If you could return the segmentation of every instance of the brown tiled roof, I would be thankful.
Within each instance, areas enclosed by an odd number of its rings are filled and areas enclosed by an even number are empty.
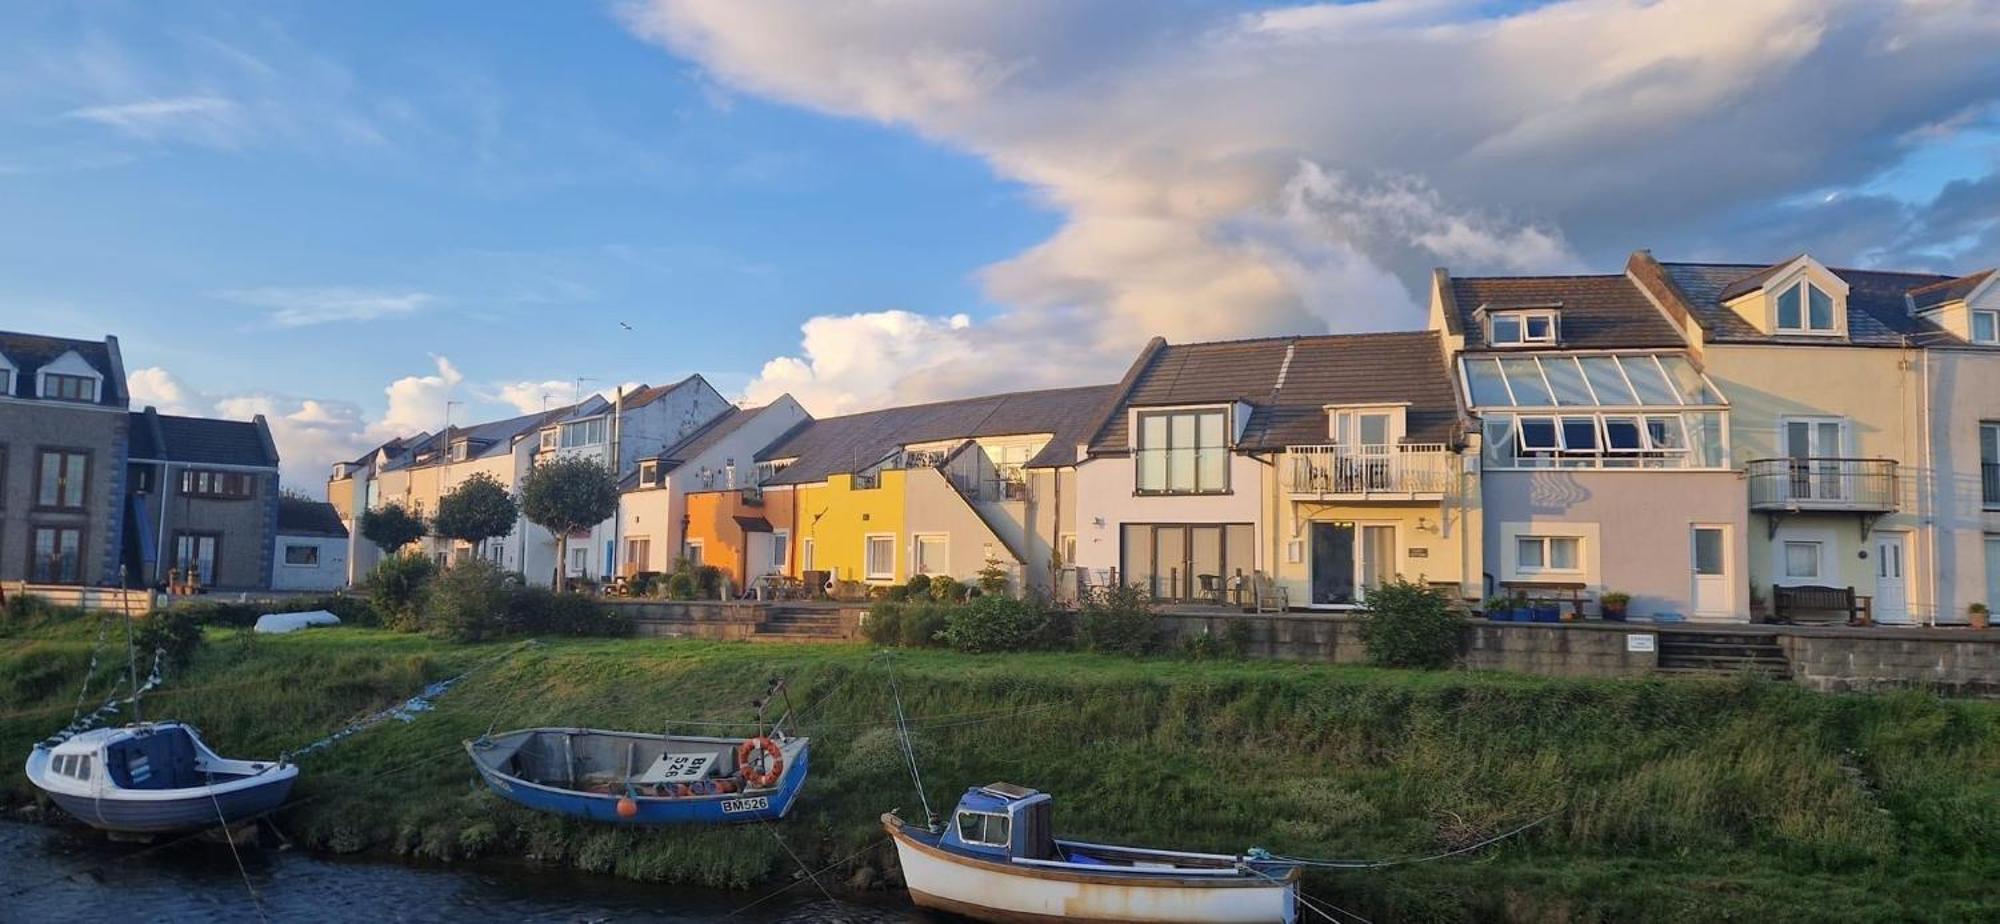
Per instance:
[[[1601,275],[1490,277],[1452,277],[1450,291],[1462,318],[1466,349],[1486,349],[1484,324],[1475,316],[1481,308],[1559,303],[1559,349],[1607,349],[1677,347],[1685,345],[1682,336],[1639,287],[1624,275]]]
[[[1326,405],[1385,403],[1407,403],[1407,439],[1424,442],[1454,442],[1459,408],[1437,333],[1409,332],[1285,337],[1163,346],[1144,361],[1126,394],[1090,441],[1092,453],[1116,454],[1129,449],[1128,409],[1242,402],[1253,408],[1238,448],[1253,451],[1280,449],[1288,445],[1325,443],[1328,438]]]
[[[1093,386],[1010,393],[894,408],[808,421],[757,455],[757,460],[798,459],[772,479],[771,484],[813,483],[836,473],[857,471],[881,460],[900,446],[948,440],[1044,433],[1055,434],[1049,446],[1030,463],[1038,467],[1061,465],[1064,453],[1074,454],[1074,446],[1113,386]]]

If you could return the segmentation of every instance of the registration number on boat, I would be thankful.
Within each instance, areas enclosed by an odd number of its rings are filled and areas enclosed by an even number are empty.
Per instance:
[[[765,810],[769,808],[769,798],[764,796],[725,800],[721,803],[723,811],[727,814]]]

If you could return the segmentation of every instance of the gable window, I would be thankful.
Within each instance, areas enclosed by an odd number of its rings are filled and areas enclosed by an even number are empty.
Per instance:
[[[552,428],[547,430],[542,431],[540,435],[540,450],[552,450],[558,447],[559,433],[557,429]]]
[[[1208,410],[1142,413],[1138,416],[1137,489],[1138,493],[1169,494],[1223,493],[1228,490],[1228,450],[1226,436],[1227,413],[1220,409]]]
[[[1783,290],[1777,295],[1777,329],[1782,332],[1829,333],[1836,331],[1833,297],[1812,283],[1802,281]]]
[[[1574,536],[1530,536],[1516,537],[1517,566],[1516,571],[1523,574],[1550,572],[1576,572],[1581,570],[1580,559],[1581,538]]]
[[[891,535],[868,535],[864,540],[865,546],[864,553],[865,579],[871,581],[890,581],[894,579],[895,537]]]
[[[47,372],[43,377],[41,397],[60,400],[84,402],[94,402],[96,398],[97,381],[90,377]]]
[[[1991,345],[2000,343],[2000,310],[1976,310],[1971,313],[1971,339],[1974,343]]]
[[[254,493],[254,480],[251,474],[197,469],[189,469],[182,472],[180,492],[186,496],[219,499],[241,500],[250,498]]]
[[[1006,815],[978,812],[960,812],[957,817],[960,839],[967,843],[983,846],[1006,848],[1010,843],[1010,820]]]
[[[31,580],[40,583],[73,584],[81,582],[81,530],[73,527],[59,527],[37,526],[32,529],[30,574]]]
[[[643,462],[640,467],[639,481],[642,486],[651,487],[657,486],[659,482],[658,473],[658,464],[654,462]]]
[[[1489,323],[1489,344],[1495,346],[1549,345],[1558,341],[1558,323],[1556,314],[1552,311],[1514,311],[1494,313]]]
[[[68,450],[43,450],[39,457],[36,504],[40,507],[54,509],[79,509],[84,507],[90,457],[87,452]]]

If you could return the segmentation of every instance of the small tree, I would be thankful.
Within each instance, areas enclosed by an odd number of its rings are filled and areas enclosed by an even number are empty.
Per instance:
[[[437,536],[467,543],[475,547],[489,539],[510,534],[518,516],[518,508],[512,496],[500,482],[487,473],[478,473],[469,477],[440,499],[437,510],[431,521],[432,532]]]
[[[1464,620],[1452,611],[1450,601],[1444,593],[1421,583],[1406,581],[1399,577],[1370,590],[1359,631],[1371,663],[1383,666],[1434,669],[1449,667],[1459,654]]]
[[[1009,571],[997,557],[987,556],[982,567],[977,573],[976,583],[982,594],[989,596],[997,596],[1005,594],[1009,580]]]
[[[391,555],[421,538],[426,532],[426,527],[422,519],[414,515],[399,504],[393,502],[364,512],[359,519],[359,531],[363,537],[380,548],[384,555]]]
[[[591,528],[616,514],[618,499],[617,487],[611,472],[602,465],[585,457],[564,457],[535,465],[523,480],[520,511],[530,521],[555,534],[558,545],[553,584],[560,589],[570,533]]]

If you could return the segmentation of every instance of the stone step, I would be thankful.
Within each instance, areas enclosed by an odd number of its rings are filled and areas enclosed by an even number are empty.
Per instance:
[[[1662,665],[1656,668],[1656,673],[1686,676],[1734,676],[1745,672],[1761,674],[1776,678],[1787,678],[1791,675],[1788,669],[1768,666],[1760,667],[1747,666],[1732,668],[1715,667],[1711,666],[1697,667],[1671,666]]]
[[[1775,646],[1765,646],[1746,644],[1712,643],[1662,643],[1659,647],[1661,657],[1675,656],[1699,658],[1774,658],[1782,660],[1784,656],[1782,649]]]

